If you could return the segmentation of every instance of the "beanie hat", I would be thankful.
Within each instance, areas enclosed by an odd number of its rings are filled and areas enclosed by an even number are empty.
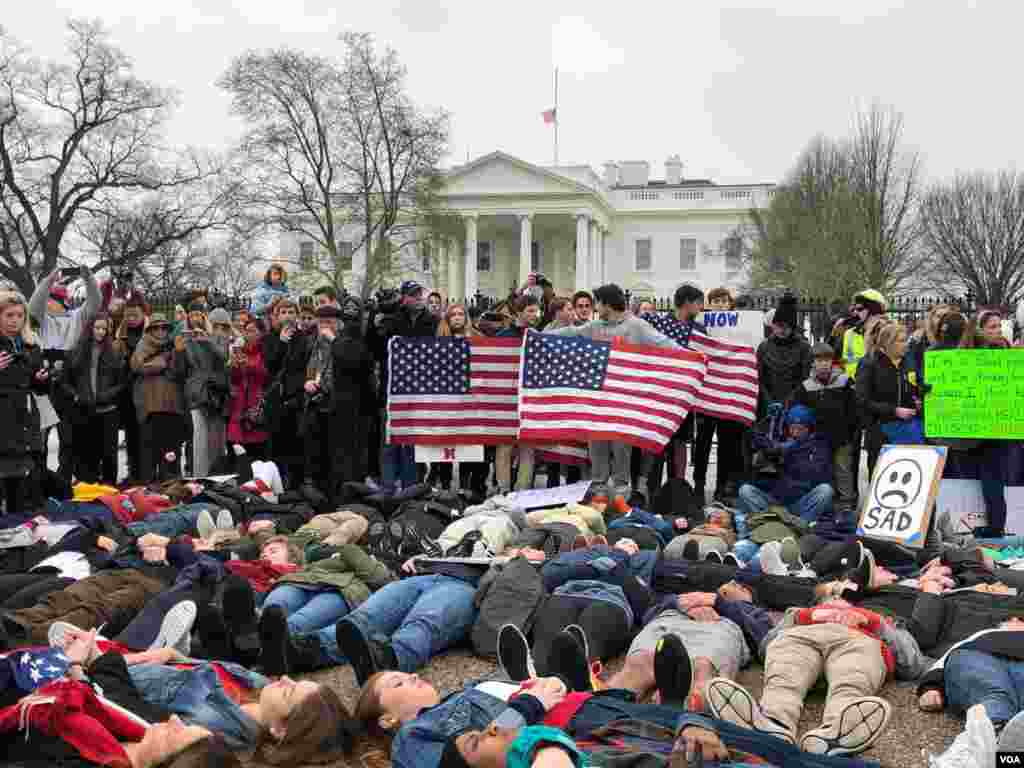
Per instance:
[[[54,300],[64,304],[66,303],[69,297],[69,292],[67,286],[60,284],[56,284],[50,287],[49,297]]]
[[[423,290],[423,286],[418,282],[413,280],[408,280],[401,283],[399,290],[401,296],[405,297],[414,296]]]
[[[798,324],[797,317],[797,301],[795,297],[789,294],[782,296],[772,318],[772,322],[778,324],[784,324],[796,329]]]
[[[790,408],[785,417],[785,425],[802,425],[810,427],[815,424],[815,417],[813,411],[806,406],[798,404]]]
[[[457,746],[456,737],[453,736],[447,739],[438,764],[438,768],[472,768],[459,751]]]
[[[831,359],[835,357],[835,351],[830,345],[824,342],[816,342],[812,348],[812,357],[816,358],[827,357]]]
[[[212,325],[213,324],[231,324],[231,319],[229,313],[222,307],[217,307],[210,312],[208,317]]]
[[[887,302],[884,296],[879,291],[872,289],[867,289],[855,295],[854,301],[863,305],[869,310],[869,316],[883,314],[887,309]]]

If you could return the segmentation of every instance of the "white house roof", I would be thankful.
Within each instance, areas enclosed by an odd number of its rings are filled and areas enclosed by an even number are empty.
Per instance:
[[[587,178],[582,167],[571,167],[567,169],[571,174],[561,172],[557,169],[538,166],[501,151],[495,151],[446,172],[444,195],[450,197],[465,195],[554,194],[599,194],[603,192],[599,184],[593,186],[583,183],[582,179]],[[596,177],[591,170],[591,175],[596,182]]]

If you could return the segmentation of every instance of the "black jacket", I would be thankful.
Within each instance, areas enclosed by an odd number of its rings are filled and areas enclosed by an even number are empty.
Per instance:
[[[32,463],[28,456],[29,452],[42,450],[39,414],[31,394],[44,394],[48,387],[34,378],[43,365],[43,356],[39,346],[24,345],[20,339],[14,340],[7,337],[0,337],[0,351],[14,355],[14,360],[0,372],[0,424],[4,425],[0,431],[0,477],[14,476],[23,477]]]
[[[226,355],[211,337],[200,339],[185,339],[186,352],[180,356],[185,362],[185,390],[186,408],[191,409],[202,408],[211,412],[222,412],[230,391],[230,380],[226,362]]]
[[[380,364],[380,383],[379,396],[382,404],[386,401],[388,386],[388,343],[392,337],[433,337],[437,335],[438,319],[425,309],[414,313],[404,306],[392,315],[375,315],[370,318],[366,335],[366,340],[374,360]]]
[[[814,411],[816,421],[815,431],[828,437],[833,450],[850,442],[858,427],[857,402],[853,384],[845,373],[833,368],[830,381],[824,385],[812,375],[795,390],[792,401],[805,405]]]
[[[280,377],[280,396],[284,408],[300,408],[303,403],[303,388],[306,378],[306,369],[312,349],[317,337],[315,330],[296,332],[288,342],[280,339],[279,335],[267,335],[264,339],[264,353],[267,370],[271,377]]]
[[[914,408],[914,400],[918,395],[918,389],[910,383],[904,371],[894,365],[887,355],[877,350],[862,359],[856,378],[856,391],[864,427],[877,433],[880,424],[897,420],[895,413],[897,407]]]
[[[787,339],[768,338],[758,346],[757,353],[760,401],[762,405],[772,402],[784,402],[789,399],[798,386],[809,376],[813,362],[810,344],[801,336],[795,333]]]
[[[96,389],[94,393],[91,378],[91,369],[92,355],[97,354],[94,347],[79,351],[66,363],[67,369],[60,382],[66,397],[80,406],[99,409],[115,406],[128,384],[128,368],[126,359],[108,344],[101,349],[97,372]]]

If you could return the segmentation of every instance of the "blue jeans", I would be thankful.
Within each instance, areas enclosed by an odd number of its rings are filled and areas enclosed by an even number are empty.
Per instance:
[[[382,468],[382,484],[384,488],[392,491],[396,489],[396,483],[400,481],[404,489],[416,484],[417,478],[414,445],[384,445]]]
[[[781,505],[782,502],[756,486],[751,484],[743,484],[738,491],[736,528],[738,536],[745,538],[750,534],[746,529],[746,520],[750,515],[765,511],[772,505]],[[821,516],[831,513],[834,493],[830,484],[822,483],[812,489],[794,502],[784,505],[789,512],[808,522],[814,522]],[[739,521],[742,516],[743,531]]]
[[[733,551],[736,557],[741,561],[748,564],[748,567],[756,567],[756,571],[760,573],[760,563],[756,556],[759,552],[760,546],[749,539],[742,539],[736,542]]]
[[[285,610],[290,635],[306,634],[327,627],[333,628],[338,621],[350,612],[348,603],[339,592],[329,587],[320,587],[306,588],[287,583],[275,586],[267,595],[263,604],[263,611],[272,606],[279,606]]]
[[[390,583],[376,592],[365,602],[343,620],[352,622],[366,635],[390,643],[396,655],[400,671],[411,672],[421,668],[433,657],[466,637],[476,620],[477,611],[473,601],[476,590],[472,585],[457,578],[441,575],[421,575]]]
[[[173,538],[196,531],[196,525],[200,512],[205,509],[215,516],[217,511],[216,505],[204,503],[181,505],[165,510],[158,514],[137,522],[128,523],[125,527],[134,537],[140,537],[148,533]]]
[[[945,695],[948,707],[957,714],[962,714],[973,705],[982,703],[989,718],[995,723],[1005,723],[1024,708],[1024,663],[974,650],[955,650],[947,658],[944,669]]]

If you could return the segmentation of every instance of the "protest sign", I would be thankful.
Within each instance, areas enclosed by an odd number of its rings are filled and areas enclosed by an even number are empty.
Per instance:
[[[482,445],[457,445],[453,446],[435,445],[415,445],[415,457],[416,463],[442,463],[465,462],[480,462],[484,460],[484,449]]]
[[[533,489],[507,494],[506,498],[513,504],[524,509],[532,509],[561,506],[579,501],[584,497],[591,484],[590,480],[552,488]]]
[[[923,548],[948,449],[944,446],[886,445],[881,448],[856,534],[917,548]]]
[[[974,479],[942,479],[940,485],[933,516],[937,518],[944,514],[948,514],[955,534],[969,534],[976,527],[987,525],[986,505],[980,482]],[[1008,535],[1024,535],[1024,486],[1005,486],[1004,492],[1007,508],[1005,530]]]
[[[1019,440],[1024,439],[1024,353],[1016,349],[958,349],[925,352],[925,380],[932,388],[925,398],[925,435],[930,438],[977,438]]]
[[[746,310],[707,310],[704,314],[702,320],[710,336],[737,343],[751,346],[756,348],[764,338],[764,314],[758,311]]]

